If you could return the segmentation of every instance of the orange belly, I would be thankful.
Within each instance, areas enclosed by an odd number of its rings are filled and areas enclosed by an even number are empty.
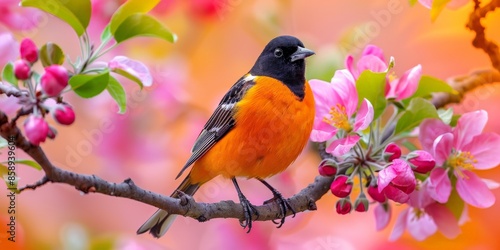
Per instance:
[[[265,178],[276,174],[286,169],[300,154],[307,142],[311,132],[314,118],[314,99],[310,86],[306,83],[304,100],[300,100],[283,84],[271,78],[260,76],[258,83],[248,90],[243,99],[237,104],[235,117],[236,123],[235,127],[230,131],[203,156],[195,162],[191,171],[191,178],[194,183],[203,183],[219,175],[229,178],[237,176],[251,178]]]

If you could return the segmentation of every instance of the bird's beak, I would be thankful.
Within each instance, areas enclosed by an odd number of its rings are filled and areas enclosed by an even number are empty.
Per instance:
[[[292,54],[291,56],[291,60],[292,62],[298,60],[303,59],[310,56],[315,54],[315,52],[306,48],[300,47],[298,47],[297,51]]]

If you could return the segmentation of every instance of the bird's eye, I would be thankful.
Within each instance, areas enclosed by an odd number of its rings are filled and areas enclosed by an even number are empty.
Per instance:
[[[282,49],[278,48],[276,50],[275,48],[274,55],[274,56],[278,58],[283,56],[283,52]]]

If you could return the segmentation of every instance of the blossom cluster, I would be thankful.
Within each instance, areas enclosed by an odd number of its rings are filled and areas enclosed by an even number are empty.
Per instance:
[[[449,238],[456,237],[460,231],[459,226],[467,219],[467,205],[482,208],[490,207],[496,201],[490,189],[498,185],[493,181],[479,178],[473,170],[490,169],[500,164],[500,135],[493,133],[482,133],[488,118],[486,111],[481,110],[454,116],[452,110],[436,110],[427,98],[437,90],[436,86],[446,84],[430,77],[422,76],[422,65],[416,65],[398,78],[393,71],[394,60],[386,61],[381,49],[373,45],[367,45],[357,63],[352,55],[346,58],[345,69],[337,70],[330,82],[315,79],[310,81],[316,101],[316,113],[311,141],[326,143],[325,151],[332,156],[319,164],[319,173],[324,176],[335,176],[330,189],[339,199],[335,206],[338,214],[347,214],[352,211],[367,212],[370,206],[375,206],[374,211],[377,231],[386,228],[392,215],[391,201],[409,207],[400,213],[390,237],[394,241],[407,229],[414,238],[422,240],[439,230]]]

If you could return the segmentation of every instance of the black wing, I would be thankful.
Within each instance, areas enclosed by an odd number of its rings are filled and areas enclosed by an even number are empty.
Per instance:
[[[208,151],[215,143],[226,135],[235,125],[235,121],[233,116],[235,112],[236,103],[240,101],[248,89],[254,85],[253,76],[249,74],[239,79],[224,96],[212,115],[209,119],[200,133],[192,149],[192,154],[175,179],[179,178],[185,170]]]

